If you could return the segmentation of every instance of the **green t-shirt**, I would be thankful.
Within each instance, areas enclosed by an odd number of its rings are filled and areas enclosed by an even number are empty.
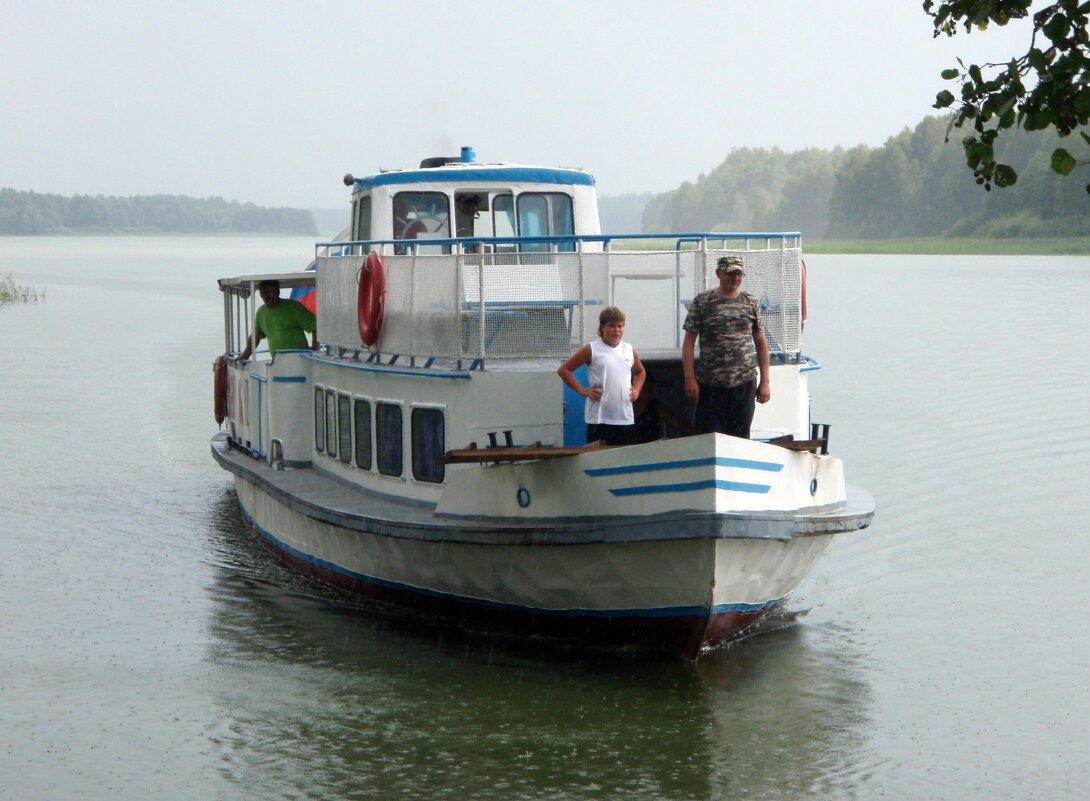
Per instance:
[[[257,310],[255,330],[255,343],[267,337],[271,354],[284,349],[309,349],[309,342],[305,332],[313,332],[316,328],[316,316],[298,301],[282,298],[275,307],[264,305]]]

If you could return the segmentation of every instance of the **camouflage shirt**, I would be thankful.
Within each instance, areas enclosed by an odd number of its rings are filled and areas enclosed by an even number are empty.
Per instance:
[[[695,379],[701,384],[725,387],[736,386],[756,379],[758,371],[753,337],[761,330],[759,303],[755,297],[743,291],[735,298],[721,298],[714,289],[699,294],[694,298],[683,326],[685,331],[698,334],[699,353],[694,366]]]

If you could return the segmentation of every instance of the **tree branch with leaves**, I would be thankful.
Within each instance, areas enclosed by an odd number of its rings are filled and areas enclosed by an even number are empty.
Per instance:
[[[1013,186],[1019,176],[1012,166],[996,161],[995,144],[1004,130],[1019,127],[1029,132],[1053,128],[1062,139],[1077,131],[1084,144],[1090,147],[1090,135],[1080,129],[1090,122],[1090,35],[1087,30],[1090,1],[1059,0],[1033,13],[1030,42],[1026,53],[1005,63],[965,64],[941,72],[942,78],[960,83],[960,97],[948,90],[938,92],[934,108],[953,110],[946,139],[954,127],[971,130],[962,140],[968,165],[984,189]],[[985,29],[992,23],[1003,26],[1012,20],[1029,18],[1032,0],[923,0],[923,10],[932,17],[935,37]],[[1051,155],[1052,170],[1065,176],[1090,162],[1087,158],[1078,159],[1063,147],[1057,147]]]

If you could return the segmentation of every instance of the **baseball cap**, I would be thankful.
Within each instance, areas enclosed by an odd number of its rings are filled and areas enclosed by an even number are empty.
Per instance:
[[[723,256],[718,259],[716,269],[721,270],[727,273],[737,271],[745,273],[744,263],[741,257],[735,256]]]

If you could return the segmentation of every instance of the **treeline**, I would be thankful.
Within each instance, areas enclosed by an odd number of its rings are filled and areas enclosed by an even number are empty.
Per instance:
[[[287,208],[263,208],[250,203],[242,204],[217,197],[197,199],[184,196],[162,195],[116,197],[77,195],[70,197],[0,188],[0,235],[52,235],[84,233],[271,233],[317,235],[317,229],[310,211]]]
[[[1090,236],[1090,198],[1078,176],[1064,178],[1051,170],[1050,159],[1058,138],[1049,131],[1012,131],[996,149],[999,160],[1014,167],[1020,175],[1016,186],[987,192],[977,185],[966,164],[957,129],[945,143],[947,120],[928,116],[912,130],[907,128],[878,148],[812,149],[791,153],[776,149],[737,148],[712,172],[671,192],[653,197],[643,212],[643,231],[729,231],[801,230],[805,236],[817,239],[858,239],[938,236]]]

